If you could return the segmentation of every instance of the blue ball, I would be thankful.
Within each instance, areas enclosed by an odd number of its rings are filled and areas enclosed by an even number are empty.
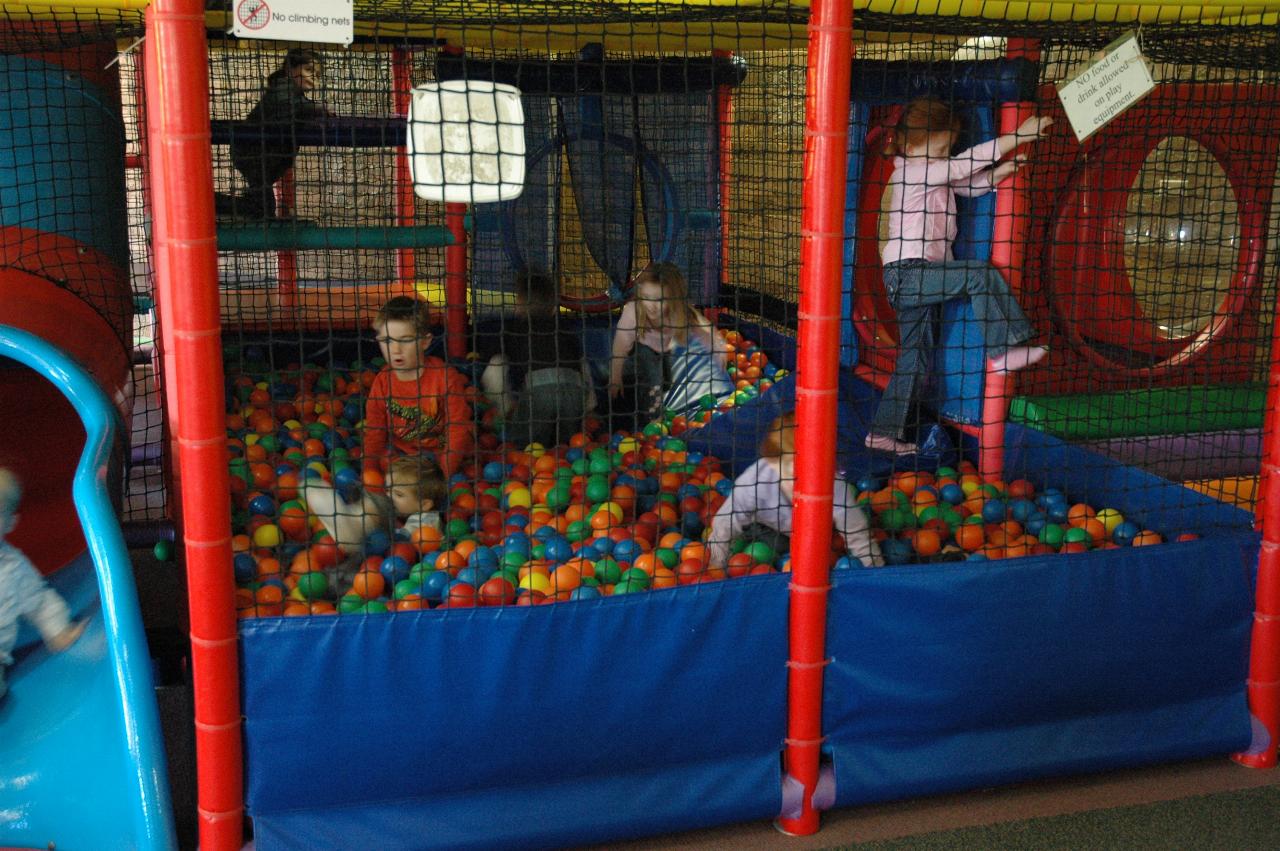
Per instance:
[[[331,453],[335,447],[344,445],[342,440],[335,431],[331,430],[322,434],[320,439],[326,450]]]
[[[1040,532],[1049,522],[1047,515],[1041,511],[1036,511],[1027,517],[1024,526],[1027,533],[1038,536]]]
[[[733,480],[726,477],[716,482],[715,489],[719,495],[727,497],[732,493],[733,485]]]
[[[908,541],[898,539],[888,539],[880,543],[881,548],[886,564],[893,565],[910,563],[913,553],[911,545]]]
[[[952,505],[957,505],[965,501],[966,496],[963,490],[959,485],[952,483],[948,483],[941,488],[939,492],[939,497],[945,502]]]
[[[505,527],[510,527],[523,528],[527,526],[529,522],[529,518],[527,514],[520,512],[510,512],[505,522]]]
[[[422,585],[422,596],[426,599],[433,602],[439,602],[448,586],[452,582],[452,578],[447,571],[437,570],[427,576]]]
[[[683,535],[690,537],[696,537],[700,535],[704,525],[700,516],[697,512],[691,511],[685,511],[681,520],[680,530]]]
[[[1113,530],[1112,535],[1112,540],[1117,544],[1121,546],[1127,546],[1131,544],[1133,539],[1143,530],[1137,524],[1127,520],[1120,522]]]
[[[763,367],[762,372],[764,376],[771,379],[776,375],[778,368],[775,364],[769,362]]]
[[[979,552],[974,552],[967,555],[966,561],[989,561],[989,559],[986,555]]]
[[[477,547],[468,557],[468,566],[486,570],[491,574],[498,567],[498,557],[491,547]]]
[[[501,462],[493,461],[484,465],[482,472],[482,477],[487,481],[493,483],[497,483],[502,481],[506,473],[505,467]]]
[[[985,523],[996,523],[1003,522],[1006,518],[1008,514],[1008,507],[1004,500],[996,499],[991,499],[984,504],[982,510],[982,516]]]
[[[362,481],[361,472],[354,466],[346,466],[338,470],[333,477],[335,488],[340,491],[344,491],[359,486]]]
[[[408,578],[412,566],[403,558],[399,556],[390,556],[383,559],[380,566],[380,572],[389,586],[394,587],[396,583]]]
[[[637,481],[634,477],[627,473],[621,473],[615,480],[615,486],[622,486],[635,487]]]
[[[545,543],[559,535],[555,527],[549,525],[538,528],[533,534],[533,540]]]
[[[1010,513],[1013,518],[1019,522],[1025,524],[1026,520],[1036,511],[1036,506],[1032,501],[1022,498],[1013,500],[1010,506]]]
[[[585,453],[581,447],[571,447],[565,454],[565,460],[571,463],[584,457]]]
[[[700,498],[702,491],[697,485],[691,484],[684,484],[677,490],[677,499],[681,501],[687,498]]]
[[[602,596],[597,588],[587,585],[580,585],[571,592],[570,597],[571,600],[595,599]]]
[[[698,451],[688,451],[686,457],[686,463],[697,465],[705,458],[705,453]]]
[[[269,516],[275,515],[276,506],[275,502],[269,495],[263,494],[259,494],[250,500],[247,507],[250,514]]]
[[[616,547],[616,542],[611,538],[605,537],[593,539],[592,547],[598,557],[603,557],[611,555]]]
[[[614,544],[611,555],[616,561],[629,563],[633,562],[643,551],[640,545],[632,539],[625,539]]]
[[[361,407],[357,402],[349,402],[343,407],[342,417],[350,423],[357,423],[361,419],[363,415]]]
[[[1055,523],[1066,523],[1068,520],[1069,508],[1065,501],[1062,502],[1051,500],[1045,510],[1049,521]]]
[[[502,544],[504,551],[508,553],[513,552],[528,556],[531,548],[531,542],[529,536],[522,532],[515,532],[504,537]]]
[[[545,547],[544,554],[545,558],[558,563],[564,562],[573,557],[573,549],[568,540],[558,536],[547,541]]]
[[[456,579],[459,582],[463,582],[476,588],[483,584],[494,572],[477,566],[468,566],[459,570]]]
[[[287,474],[296,473],[296,468],[293,464],[285,462],[278,465],[274,471],[277,477]]]
[[[256,561],[251,554],[242,552],[243,553],[237,553],[233,559],[233,568],[236,581],[243,584],[253,581],[256,577],[257,573],[257,565]]]
[[[389,551],[391,544],[390,537],[386,531],[382,529],[374,529],[367,537],[365,543],[365,552],[369,555],[385,556]]]

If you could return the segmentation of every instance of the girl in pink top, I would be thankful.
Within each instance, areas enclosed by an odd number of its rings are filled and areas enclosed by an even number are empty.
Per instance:
[[[951,156],[961,125],[949,106],[936,99],[922,98],[906,106],[887,153],[894,157],[895,169],[889,181],[892,192],[888,221],[889,237],[882,254],[886,293],[897,314],[900,341],[895,370],[885,390],[865,441],[868,448],[900,454],[915,453],[916,447],[902,438],[911,399],[932,358],[934,307],[950,299],[968,296],[981,331],[992,370],[1013,371],[1040,361],[1048,351],[1045,347],[1024,345],[1035,333],[1000,273],[984,261],[954,259],[951,248],[957,234],[955,196],[975,197],[991,191],[1019,168],[1026,156],[1001,161],[1021,144],[1041,138],[1052,123],[1052,117],[1037,116],[1026,119],[1015,131]]]
[[[610,398],[616,399],[622,394],[624,372],[634,351],[636,411],[642,420],[650,419],[666,408],[684,413],[694,408],[701,397],[711,395],[719,399],[733,393],[734,386],[725,369],[728,353],[727,344],[709,322],[689,301],[684,276],[673,263],[656,261],[647,267],[635,278],[633,298],[624,305],[613,337],[609,387]]]

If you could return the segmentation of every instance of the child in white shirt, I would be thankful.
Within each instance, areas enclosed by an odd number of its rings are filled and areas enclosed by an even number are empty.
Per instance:
[[[441,515],[437,507],[443,505],[445,497],[445,481],[440,467],[427,456],[403,456],[392,461],[388,469],[387,489],[396,513],[404,519],[404,532],[411,534],[421,527],[428,526],[439,530],[441,526]]]
[[[21,484],[10,470],[0,468],[0,698],[7,691],[3,669],[13,661],[11,652],[17,640],[19,616],[24,617],[38,629],[50,649],[58,653],[70,646],[84,630],[84,622],[71,622],[68,607],[60,595],[48,586],[28,557],[4,538],[16,525],[18,517],[17,509],[21,498]]]
[[[792,535],[795,443],[795,412],[789,412],[776,419],[761,446],[761,457],[736,478],[730,498],[723,503],[713,519],[707,542],[711,567],[724,568],[728,561],[731,542],[754,523],[766,526],[788,537]],[[832,514],[835,530],[843,536],[848,553],[869,567],[883,566],[884,562],[878,543],[872,536],[866,516],[855,500],[855,495],[844,480],[838,477],[834,480]]]

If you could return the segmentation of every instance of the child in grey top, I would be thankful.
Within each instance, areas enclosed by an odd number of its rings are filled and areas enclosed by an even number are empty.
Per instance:
[[[16,547],[3,539],[16,525],[18,517],[17,510],[21,497],[21,486],[16,476],[9,470],[0,467],[0,697],[8,690],[4,678],[4,668],[13,662],[11,652],[17,640],[19,617],[24,617],[37,628],[51,650],[60,651],[70,646],[84,630],[84,624],[71,622],[68,607],[60,595],[48,586],[30,560]]]
[[[759,523],[788,536],[792,534],[795,442],[795,413],[790,411],[774,421],[761,447],[761,457],[735,480],[731,497],[723,503],[713,519],[708,539],[709,558],[711,567],[724,568],[728,560],[731,542],[753,523]],[[878,544],[871,534],[866,516],[856,504],[853,491],[838,476],[833,483],[833,520],[836,531],[843,536],[848,553],[869,567],[883,566],[884,561]]]

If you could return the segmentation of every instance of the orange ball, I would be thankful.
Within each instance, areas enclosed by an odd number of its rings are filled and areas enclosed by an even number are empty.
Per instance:
[[[352,581],[352,591],[364,599],[368,600],[380,597],[385,589],[385,580],[380,572],[369,570],[358,571]]]
[[[915,532],[914,539],[914,546],[915,550],[920,556],[927,557],[937,554],[941,550],[942,540],[938,533],[931,529],[920,529]]]
[[[443,540],[442,532],[438,528],[428,525],[424,525],[414,530],[410,536],[410,541],[420,554],[428,554],[439,550]]]
[[[1135,536],[1131,542],[1132,546],[1148,546],[1163,543],[1163,537],[1158,533],[1151,530],[1144,530]]]
[[[1087,520],[1095,517],[1095,510],[1090,506],[1084,503],[1080,503],[1071,506],[1068,511],[1068,521],[1070,526],[1083,526]]]

